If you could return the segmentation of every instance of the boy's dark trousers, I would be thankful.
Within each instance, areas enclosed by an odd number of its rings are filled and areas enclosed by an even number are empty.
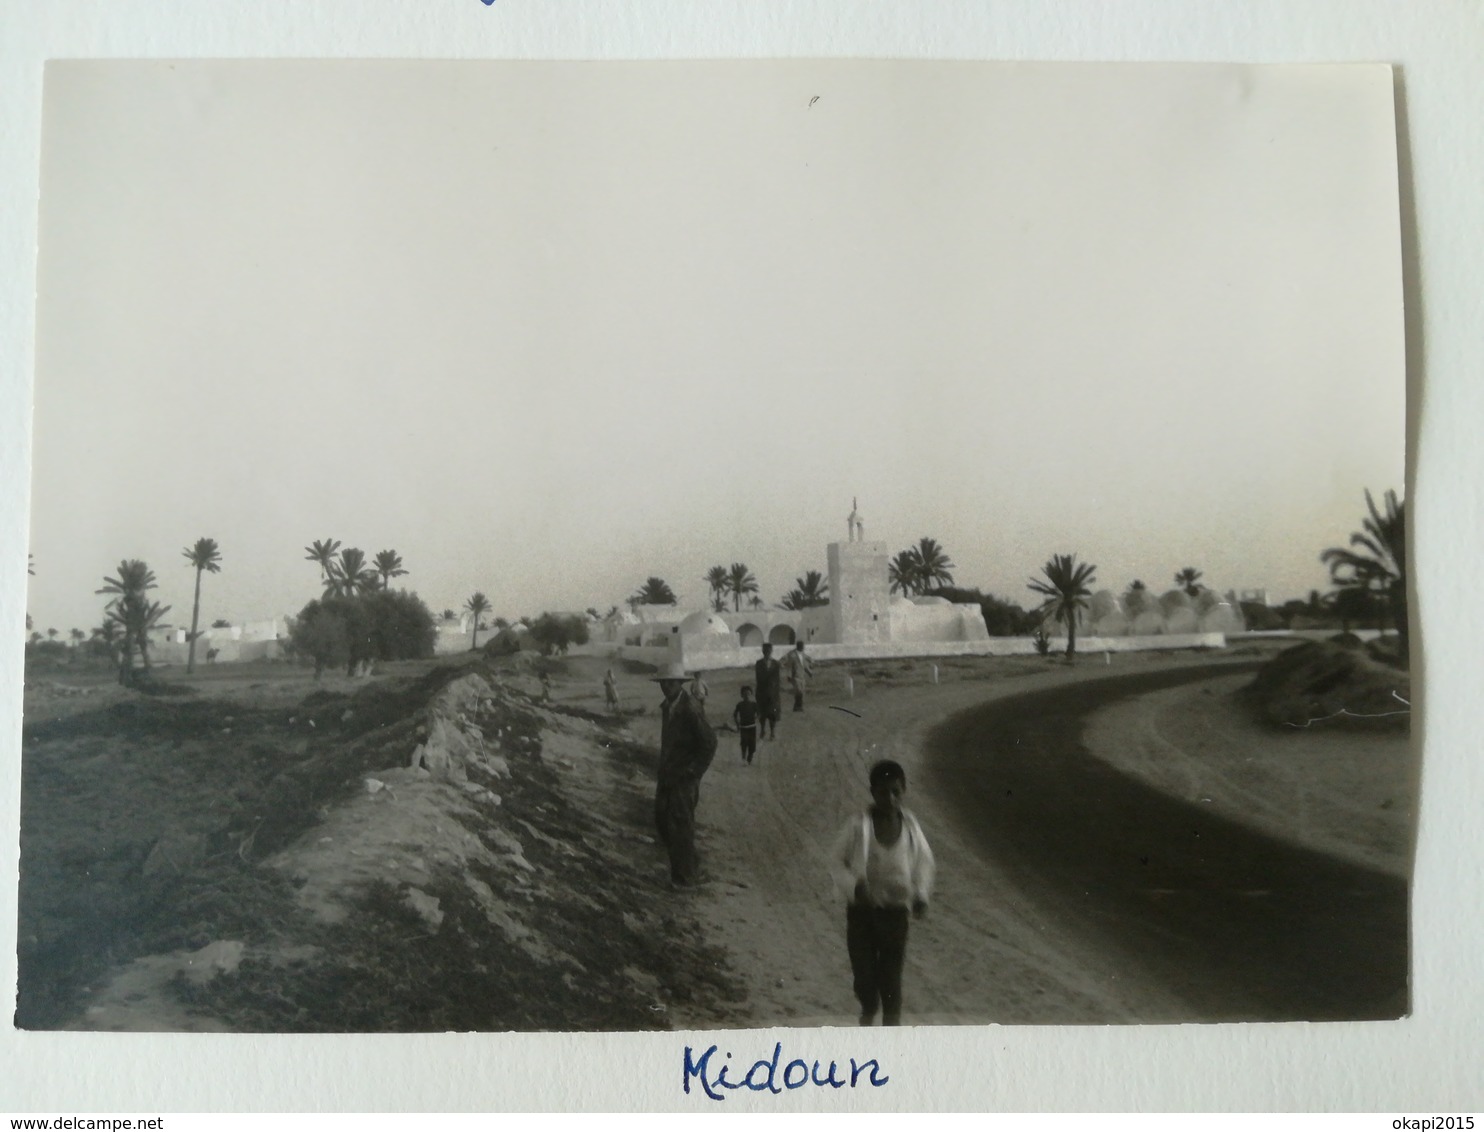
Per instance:
[[[907,908],[879,908],[851,903],[847,908],[846,942],[854,979],[854,991],[861,1005],[863,1023],[873,1017],[880,1006],[884,1025],[899,1025],[901,1010],[901,986],[909,919]]]
[[[739,730],[741,755],[744,762],[751,763],[756,752],[757,734],[757,725],[740,725]]]

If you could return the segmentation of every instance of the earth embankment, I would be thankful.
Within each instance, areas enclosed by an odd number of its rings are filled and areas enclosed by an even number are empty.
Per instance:
[[[671,1002],[718,1012],[740,993],[687,907],[669,898],[639,817],[650,754],[622,738],[620,726],[543,706],[532,672],[483,662],[363,683],[332,680],[313,690],[292,679],[201,683],[202,694],[149,698],[117,690],[32,713],[24,738],[18,1026],[33,1029],[305,1031],[631,1030],[667,1027]]]

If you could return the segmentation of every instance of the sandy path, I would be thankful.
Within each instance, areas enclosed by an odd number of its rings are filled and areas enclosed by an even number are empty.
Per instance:
[[[1409,877],[1420,765],[1408,735],[1402,732],[1307,729],[1274,730],[1254,721],[1232,698],[1249,677],[1233,676],[1198,684],[1167,689],[1113,705],[1094,714],[1083,736],[1091,754],[1181,800],[1207,806],[1274,836],[1399,878]]]
[[[909,776],[908,806],[919,815],[939,861],[939,882],[930,916],[912,925],[904,992],[906,1020],[917,1024],[1117,1022],[1152,1013],[1171,1016],[1183,1011],[1158,984],[1130,985],[1129,972],[1041,913],[1032,897],[981,851],[946,800],[923,788],[923,737],[928,730],[957,711],[1004,697],[1112,674],[1098,659],[1090,658],[1074,669],[1027,664],[1015,669],[943,665],[942,683],[932,684],[930,665],[902,666],[884,678],[855,677],[855,695],[846,696],[843,668],[824,668],[804,714],[785,711],[776,742],[763,741],[756,764],[741,765],[735,734],[723,733],[717,759],[703,784],[699,820],[703,864],[710,882],[691,899],[748,984],[750,1003],[729,1018],[675,1016],[679,1027],[855,1025],[857,1013],[844,946],[843,909],[832,893],[825,858],[841,823],[869,801],[865,776],[872,760],[890,755],[904,764]],[[728,713],[737,688],[751,673],[710,673],[713,721]],[[1187,658],[1127,657],[1116,660],[1112,673],[1189,666]],[[636,738],[656,742],[657,719],[636,721]],[[861,718],[830,708],[847,707]]]

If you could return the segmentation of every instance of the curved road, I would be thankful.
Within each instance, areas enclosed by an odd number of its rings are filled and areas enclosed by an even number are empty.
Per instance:
[[[1048,912],[1130,965],[1174,990],[1205,1021],[1396,1019],[1408,1009],[1408,889],[1405,881],[1289,844],[1160,793],[1090,755],[1080,740],[1086,716],[1118,700],[1242,670],[1229,665],[1141,673],[1027,693],[959,712],[930,733],[926,764],[931,789],[951,805],[984,852],[1049,902]]]

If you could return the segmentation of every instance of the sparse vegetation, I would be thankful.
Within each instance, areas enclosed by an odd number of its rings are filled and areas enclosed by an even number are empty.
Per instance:
[[[364,552],[359,548],[342,549],[337,560],[331,563],[325,579],[326,595],[331,597],[350,598],[369,592],[377,588],[377,574],[367,566]]]
[[[322,583],[327,581],[337,552],[341,545],[339,540],[328,539],[326,540],[316,540],[309,546],[305,547],[306,553],[306,560],[315,562],[320,566]]]
[[[391,578],[396,577],[406,576],[408,572],[403,566],[402,557],[393,550],[383,550],[377,553],[373,562],[372,569],[381,579],[381,589],[388,590]]]
[[[1044,580],[1033,578],[1028,583],[1029,588],[1046,598],[1039,610],[1043,616],[1066,626],[1068,639],[1066,655],[1069,662],[1075,659],[1076,626],[1079,613],[1088,607],[1091,594],[1090,584],[1095,578],[1095,566],[1087,563],[1077,563],[1075,554],[1053,556],[1043,567]]]
[[[481,627],[481,619],[492,607],[483,592],[477,591],[465,603],[465,611],[471,615],[471,651],[478,648],[477,638]]]
[[[734,600],[734,612],[740,611],[741,601],[750,595],[758,594],[759,588],[757,581],[745,563],[731,563],[727,577],[727,587]]]
[[[1280,728],[1323,726],[1337,728],[1407,731],[1410,726],[1410,681],[1405,673],[1375,660],[1353,639],[1320,642],[1311,641],[1288,648],[1267,663],[1246,689],[1243,696],[1260,719]]]
[[[704,578],[707,584],[712,608],[714,612],[722,612],[724,608],[725,597],[728,591],[728,572],[726,567],[718,564],[711,567]]]
[[[677,600],[673,591],[663,579],[651,575],[628,600],[631,606],[644,605],[675,605]]]
[[[157,627],[170,607],[148,600],[147,591],[157,588],[155,575],[142,560],[131,559],[120,562],[116,577],[105,577],[104,586],[95,593],[114,595],[106,607],[105,619],[117,625],[119,638],[119,683],[132,686],[137,680],[133,667],[134,653],[138,653],[146,676],[150,669],[148,632]]]
[[[589,639],[588,625],[583,618],[574,615],[549,613],[540,614],[532,623],[528,632],[544,656],[565,654],[569,646],[586,644]]]
[[[1332,580],[1342,593],[1356,591],[1375,595],[1385,602],[1399,639],[1400,654],[1404,663],[1409,655],[1405,513],[1405,505],[1391,489],[1384,496],[1384,512],[1378,510],[1369,489],[1365,493],[1368,515],[1363,521],[1361,530],[1350,535],[1349,548],[1332,547],[1321,552],[1320,559],[1330,570]]]
[[[344,664],[350,674],[365,662],[416,659],[432,656],[436,632],[432,614],[415,593],[375,590],[352,597],[329,596],[309,602],[295,619],[291,638],[295,652],[313,659],[316,677],[326,668]]]
[[[923,536],[916,545],[899,552],[889,563],[888,576],[890,591],[911,595],[926,594],[931,588],[951,586],[953,580],[952,570],[954,565],[938,542],[931,537]]]
[[[829,605],[828,582],[818,570],[810,570],[802,577],[796,579],[796,586],[785,595],[779,606],[786,610],[794,611]]]
[[[1174,575],[1174,581],[1188,596],[1193,598],[1199,595],[1203,587],[1198,584],[1204,572],[1194,567],[1188,566],[1183,568]]]
[[[189,634],[187,673],[193,673],[199,621],[201,578],[203,572],[219,573],[221,568],[221,558],[219,548],[215,540],[210,538],[200,538],[193,546],[185,548],[182,552],[188,563],[195,571],[195,584],[191,624]]]

